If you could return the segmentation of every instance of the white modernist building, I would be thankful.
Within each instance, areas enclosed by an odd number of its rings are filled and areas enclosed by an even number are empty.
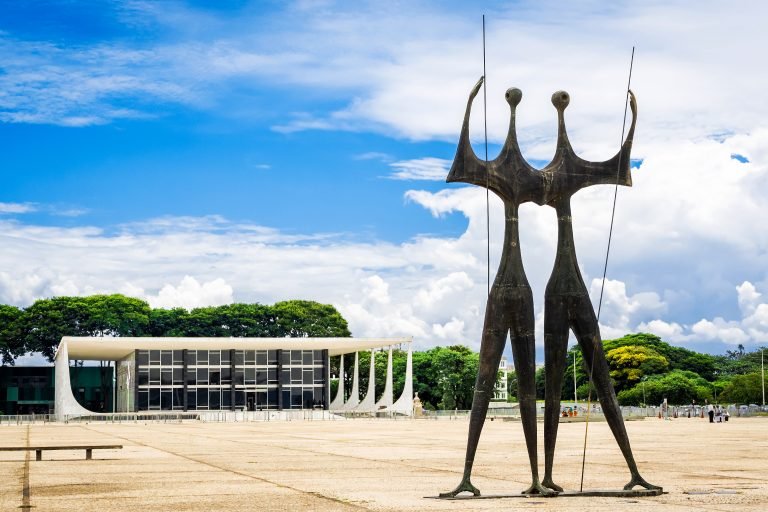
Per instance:
[[[182,337],[164,338],[142,337],[63,337],[55,356],[55,412],[58,419],[97,414],[86,409],[77,402],[72,392],[69,369],[71,360],[115,361],[115,412],[170,411],[280,411],[294,409],[368,413],[383,411],[411,416],[413,399],[412,338],[192,338]],[[340,356],[340,376],[344,376],[344,356],[351,360],[354,353],[353,388],[350,396],[345,400],[342,385],[331,402],[330,396],[330,357]],[[404,390],[397,400],[393,398],[392,352],[394,347],[408,348]],[[386,351],[388,362],[385,388],[380,399],[376,401],[374,362],[377,351]],[[359,386],[358,351],[371,350],[371,370],[367,392],[361,400]]]

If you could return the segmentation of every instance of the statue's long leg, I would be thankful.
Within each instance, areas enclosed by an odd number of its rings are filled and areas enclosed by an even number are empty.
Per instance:
[[[624,457],[631,474],[631,480],[624,488],[628,490],[638,485],[648,489],[662,489],[647,482],[641,477],[632,453],[628,435],[614,389],[610,379],[610,370],[604,353],[597,320],[588,296],[584,295],[579,302],[572,318],[572,327],[582,349],[584,360],[588,370],[592,371],[592,381],[597,393],[605,418]]]
[[[511,339],[512,351],[517,379],[518,398],[523,429],[531,469],[532,485],[522,493],[526,494],[533,494],[552,495],[556,493],[540,484],[538,470],[537,443],[536,393],[535,376],[535,323],[533,309],[533,301],[530,289],[521,298],[521,305],[512,313],[511,328]]]
[[[440,493],[440,497],[452,497],[464,491],[473,493],[476,497],[480,495],[480,491],[471,484],[470,478],[477,447],[487,412],[489,402],[493,394],[499,366],[506,339],[508,328],[504,311],[500,306],[499,293],[495,286],[489,295],[481,344],[479,365],[470,417],[466,456],[463,476],[459,485],[452,492]]]
[[[552,476],[556,441],[559,424],[561,394],[567,353],[568,331],[568,321],[567,298],[560,296],[545,297],[545,377],[545,412],[544,435],[545,457],[545,474],[541,484],[555,491],[563,491],[562,487],[553,483]]]

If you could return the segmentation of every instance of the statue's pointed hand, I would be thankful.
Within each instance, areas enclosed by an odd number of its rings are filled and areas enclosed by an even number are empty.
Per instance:
[[[636,97],[632,91],[631,89],[627,92],[629,92],[630,98],[630,107],[634,117],[637,115],[637,102]]]
[[[473,88],[470,94],[470,99],[474,99],[477,94],[479,91],[484,81],[484,77],[482,75],[480,78]]]

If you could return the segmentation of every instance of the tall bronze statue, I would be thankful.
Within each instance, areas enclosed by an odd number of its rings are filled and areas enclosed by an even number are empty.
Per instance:
[[[648,489],[661,489],[646,482],[640,475],[631,451],[629,440],[609,373],[609,369],[603,350],[597,319],[578,266],[574,244],[570,202],[571,196],[581,189],[592,185],[607,184],[631,185],[630,156],[637,115],[636,99],[630,90],[630,105],[633,117],[629,132],[619,152],[612,159],[602,162],[590,162],[577,157],[571,146],[565,129],[564,112],[569,103],[569,94],[560,90],[551,96],[558,113],[558,138],[554,160],[541,171],[546,184],[542,202],[556,209],[558,223],[558,237],[556,257],[553,270],[545,291],[545,363],[546,379],[544,440],[545,444],[545,473],[543,485],[558,492],[563,489],[552,481],[553,460],[560,414],[561,391],[567,356],[568,330],[572,330],[582,350],[586,366],[591,375],[604,415],[630,470],[631,479],[624,489],[629,490],[638,485]]]
[[[564,111],[569,102],[569,95],[561,90],[551,97],[559,118],[557,150],[552,162],[539,172],[523,159],[517,140],[515,124],[516,108],[523,96],[519,89],[508,89],[506,98],[512,110],[508,134],[500,155],[490,162],[478,159],[472,149],[469,137],[469,120],[472,102],[483,82],[482,77],[470,94],[456,155],[447,182],[464,182],[488,188],[501,198],[505,207],[505,237],[500,266],[488,297],[480,350],[480,362],[471,412],[464,472],[461,482],[452,492],[442,493],[440,497],[454,497],[465,490],[477,496],[481,493],[470,481],[472,467],[507,334],[510,334],[514,363],[518,379],[518,390],[522,423],[532,474],[532,485],[522,493],[552,495],[563,490],[552,481],[552,469],[560,411],[560,402],[569,328],[573,331],[581,347],[607,421],[630,469],[631,479],[624,489],[639,485],[648,489],[661,489],[646,482],[640,475],[633,457],[603,351],[597,320],[577,264],[570,213],[570,197],[580,189],[594,184],[612,184],[631,185],[630,155],[636,120],[637,107],[634,95],[630,92],[630,102],[633,118],[629,133],[618,154],[608,161],[596,163],[580,159],[572,150],[565,131]],[[546,372],[545,437],[545,477],[540,483],[538,475],[536,436],[535,362],[534,321],[532,293],[523,268],[519,243],[518,205],[530,201],[555,208],[559,227],[557,253],[553,271],[545,292],[545,358]]]
[[[505,95],[511,109],[510,125],[507,137],[500,154],[494,161],[479,160],[472,149],[469,137],[469,120],[472,103],[483,82],[482,77],[472,90],[468,101],[457,153],[446,181],[469,183],[488,188],[502,199],[505,209],[505,234],[501,262],[487,301],[480,351],[480,359],[471,412],[463,479],[452,492],[442,493],[440,497],[452,497],[466,490],[476,496],[481,493],[470,481],[471,470],[490,399],[493,395],[499,364],[509,332],[517,376],[520,411],[532,475],[532,484],[524,493],[553,494],[553,491],[541,485],[538,478],[536,418],[534,312],[532,293],[523,268],[519,241],[518,208],[520,204],[531,201],[540,202],[544,189],[543,175],[532,168],[523,158],[517,141],[515,123],[516,108],[522,97],[520,89],[509,89]]]

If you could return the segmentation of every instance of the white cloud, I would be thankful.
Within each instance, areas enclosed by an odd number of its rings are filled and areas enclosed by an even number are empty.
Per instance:
[[[185,275],[177,287],[166,283],[155,296],[150,295],[146,297],[151,306],[157,308],[166,308],[181,307],[189,309],[205,306],[215,306],[233,303],[233,288],[222,279],[215,279],[201,284],[198,280],[193,277]]]
[[[396,170],[388,177],[398,180],[421,180],[444,181],[448,173],[452,161],[448,160],[430,157],[393,162],[389,166]]]
[[[33,204],[27,203],[8,203],[0,202],[0,214],[18,214],[29,213],[37,211],[37,206]]]

